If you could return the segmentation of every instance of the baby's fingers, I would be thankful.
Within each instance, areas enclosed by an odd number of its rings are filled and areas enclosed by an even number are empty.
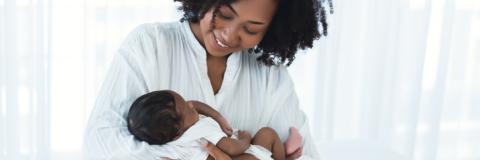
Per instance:
[[[223,128],[223,130],[229,137],[233,134],[233,130],[230,128]]]

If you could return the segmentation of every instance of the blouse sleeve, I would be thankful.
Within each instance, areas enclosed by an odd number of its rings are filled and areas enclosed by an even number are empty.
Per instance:
[[[86,129],[84,148],[86,155],[89,159],[137,159],[141,160],[158,159],[166,154],[166,149],[155,145],[149,145],[148,143],[137,141],[130,133],[127,128],[126,119],[127,114],[130,107],[135,98],[148,91],[146,79],[146,74],[152,74],[144,72],[140,65],[143,58],[136,56],[148,51],[144,50],[148,44],[144,26],[140,26],[128,35],[115,56],[108,71],[101,88],[99,92]]]
[[[285,67],[281,66],[282,67],[275,67],[270,71],[269,90],[270,94],[272,95],[270,100],[271,106],[269,106],[273,108],[273,114],[272,118],[268,121],[268,126],[275,129],[278,133],[281,139],[285,141],[288,136],[290,127],[294,127],[298,129],[303,138],[303,155],[299,159],[312,160],[316,160],[320,159],[317,149],[315,145],[316,140],[312,136],[309,129],[308,120],[305,114],[299,107],[298,98],[294,89],[293,83]]]

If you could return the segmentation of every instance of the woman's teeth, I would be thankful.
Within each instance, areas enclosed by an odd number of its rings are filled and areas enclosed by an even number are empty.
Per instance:
[[[216,41],[218,45],[219,45],[224,48],[228,48],[229,46],[224,44],[217,39],[215,38]]]

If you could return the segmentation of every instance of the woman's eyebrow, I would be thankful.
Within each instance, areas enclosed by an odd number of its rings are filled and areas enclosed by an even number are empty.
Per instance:
[[[234,14],[238,16],[238,15],[234,8],[229,4],[227,5],[226,5]]]
[[[265,24],[266,23],[255,21],[249,20],[248,22],[252,24],[261,25]],[[234,8],[229,4],[227,5],[226,5],[234,14],[238,16],[238,15]]]

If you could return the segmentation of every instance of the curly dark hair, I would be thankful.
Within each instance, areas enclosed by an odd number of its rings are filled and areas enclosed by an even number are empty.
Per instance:
[[[288,63],[285,65],[289,66],[294,60],[297,49],[311,48],[314,41],[318,39],[323,35],[326,36],[328,26],[326,18],[326,10],[322,3],[324,0],[305,0],[278,0],[278,5],[277,10],[268,29],[261,42],[254,48],[249,49],[249,53],[261,53],[257,60],[261,61],[268,66]],[[236,0],[173,0],[182,3],[182,6],[178,9],[183,11],[184,15],[180,20],[182,22],[186,20],[195,23],[202,19],[207,11],[214,6],[214,10],[211,22],[214,28],[215,17],[218,13],[220,6],[224,5],[228,6]],[[333,9],[331,0],[329,0],[330,9],[330,13],[333,13]],[[320,33],[318,23],[320,21],[322,28],[322,33]]]
[[[176,136],[177,138],[180,128],[180,124],[181,120],[178,114],[176,113],[174,96],[168,91],[154,91],[141,96],[135,100],[130,109],[128,113],[127,121],[127,125],[128,129],[133,136],[137,139],[148,143],[152,145],[154,144],[161,145],[173,141]]]

